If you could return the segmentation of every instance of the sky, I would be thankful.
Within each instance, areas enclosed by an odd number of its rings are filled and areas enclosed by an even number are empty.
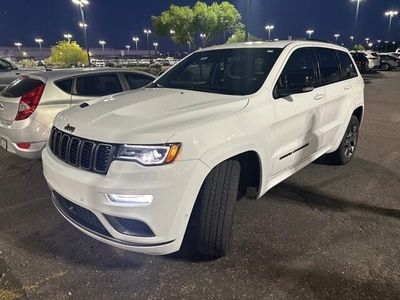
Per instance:
[[[356,3],[349,0],[250,0],[250,14],[249,29],[250,33],[267,40],[268,34],[264,26],[272,24],[276,27],[271,31],[271,38],[287,39],[288,36],[297,37],[306,37],[306,30],[310,29],[314,30],[313,38],[333,41],[335,32],[340,34],[339,43],[350,43],[350,37],[354,32],[356,9]],[[71,33],[80,45],[84,45],[82,29],[77,25],[81,20],[78,6],[73,4],[71,0],[17,0],[7,1],[3,0],[0,9],[0,46],[13,46],[15,42],[20,42],[25,46],[37,46],[34,39],[39,37],[43,39],[43,47],[53,45],[62,38],[64,33]],[[85,9],[86,22],[89,26],[88,31],[90,47],[100,47],[99,40],[106,40],[106,47],[122,49],[127,45],[135,47],[132,41],[133,36],[139,37],[139,49],[147,49],[146,37],[142,30],[146,28],[151,28],[151,15],[158,15],[172,4],[193,6],[197,0],[89,0],[89,5]],[[357,39],[359,43],[367,37],[373,41],[387,39],[389,20],[383,13],[389,10],[400,10],[400,0],[361,0],[360,5],[359,19],[357,29]],[[156,37],[152,35],[150,39],[151,44],[158,41],[160,51],[174,51],[174,46],[167,38]],[[400,15],[393,18],[391,30],[391,40],[400,41]],[[231,0],[227,1],[235,5],[244,18],[246,9],[246,0]],[[221,2],[205,0],[206,3]],[[184,51],[185,47],[178,47],[178,50]]]

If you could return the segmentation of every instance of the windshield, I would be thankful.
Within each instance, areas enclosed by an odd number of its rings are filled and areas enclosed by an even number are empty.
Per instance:
[[[213,50],[195,53],[185,59],[159,79],[155,81],[155,85],[159,87],[192,90],[222,94],[235,95],[247,95],[255,93],[260,89],[282,50],[279,48],[245,48],[243,49],[231,49]]]

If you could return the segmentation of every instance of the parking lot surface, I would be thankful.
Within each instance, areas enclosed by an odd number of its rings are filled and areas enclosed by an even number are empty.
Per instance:
[[[189,258],[185,253],[156,257],[127,252],[105,245],[83,234],[63,219],[51,203],[49,191],[42,174],[41,161],[25,160],[0,150],[0,300],[10,299],[396,299],[400,298],[400,71],[365,75],[366,89],[366,114],[360,133],[359,145],[354,159],[346,166],[330,166],[322,159],[308,166],[271,190],[259,200],[240,199],[237,207],[233,251],[229,257],[214,261],[203,261]]]

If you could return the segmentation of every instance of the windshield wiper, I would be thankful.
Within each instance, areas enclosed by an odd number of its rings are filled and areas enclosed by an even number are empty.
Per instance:
[[[146,88],[163,88],[163,86],[155,82],[152,82],[152,83],[146,86]]]

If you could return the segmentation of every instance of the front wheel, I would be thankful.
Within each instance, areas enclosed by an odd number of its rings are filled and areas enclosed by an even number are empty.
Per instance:
[[[388,71],[390,68],[389,64],[385,63],[384,62],[381,66],[381,69],[384,71]]]
[[[357,117],[353,115],[350,121],[343,138],[341,143],[338,149],[334,152],[328,155],[329,160],[334,164],[343,165],[349,162],[353,157],[358,143],[359,121]]]
[[[216,259],[227,255],[231,247],[232,241],[232,230],[236,205],[237,200],[240,172],[241,168],[240,163],[234,160],[226,160],[211,170],[204,182],[198,197],[199,210],[196,234],[196,247],[199,252],[212,259]]]

